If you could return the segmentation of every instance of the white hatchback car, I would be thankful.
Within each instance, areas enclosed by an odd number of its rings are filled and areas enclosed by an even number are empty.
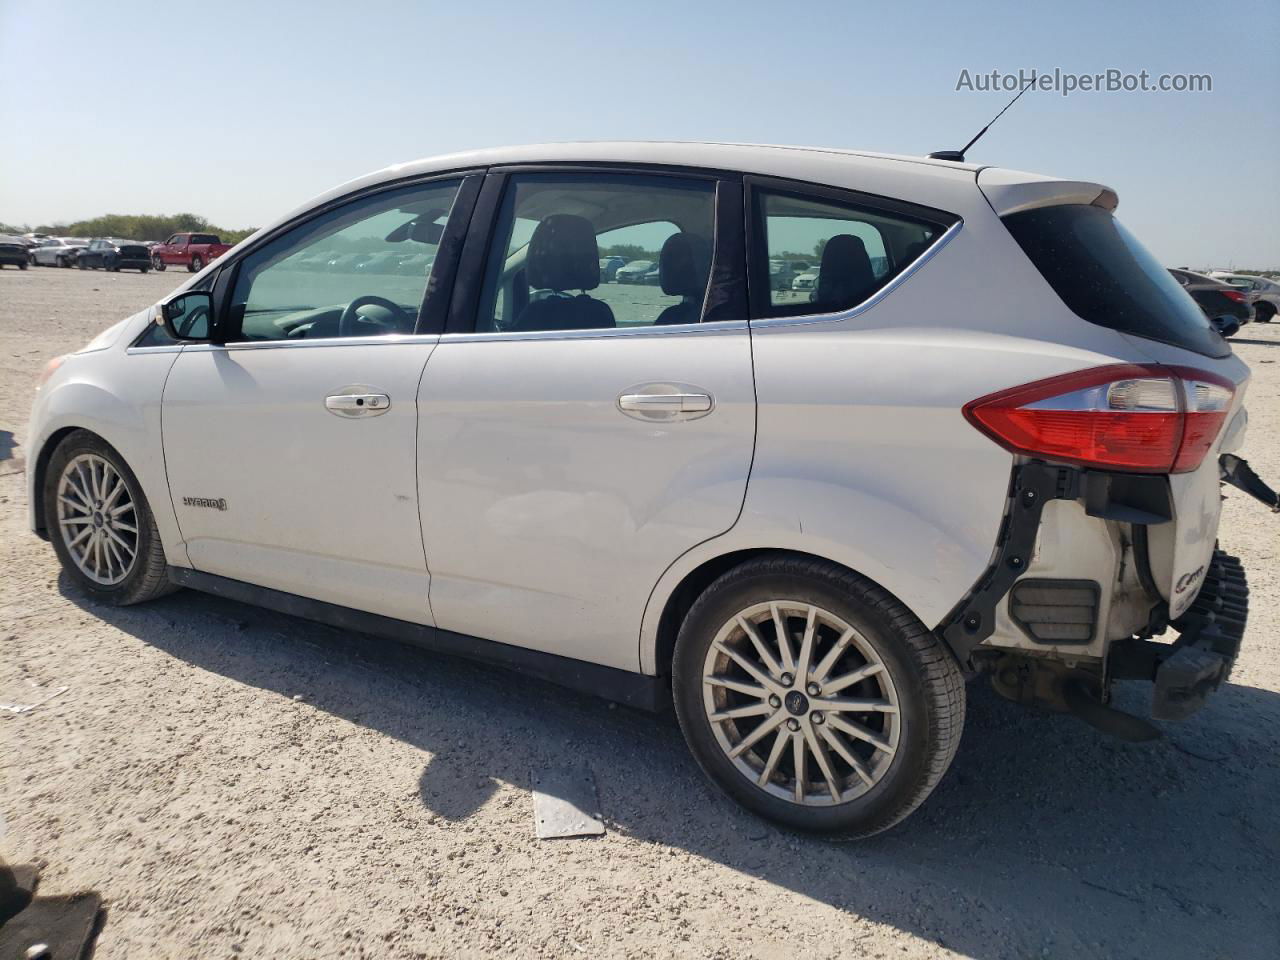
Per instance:
[[[1228,675],[1244,626],[1246,584],[1238,562],[1215,550],[1221,472],[1265,498],[1269,491],[1238,458],[1247,370],[1167,272],[1113,219],[1116,195],[1102,186],[960,163],[817,149],[654,143],[542,146],[454,155],[390,168],[343,186],[250,237],[157,306],[119,323],[46,370],[29,429],[31,527],[51,541],[72,582],[99,599],[127,605],[185,586],[493,663],[638,706],[674,706],[695,757],[713,781],[751,810],[796,828],[855,838],[887,829],[919,806],[946,770],[962,736],[966,679],[987,674],[1004,696],[1068,712],[1135,739],[1155,728],[1105,705],[1113,678],[1154,680],[1156,717],[1186,716]],[[821,246],[820,282],[813,301],[771,288],[769,260]],[[626,247],[659,264],[659,286],[600,285],[600,249]],[[418,254],[425,268],[410,273],[359,269],[381,253]]]

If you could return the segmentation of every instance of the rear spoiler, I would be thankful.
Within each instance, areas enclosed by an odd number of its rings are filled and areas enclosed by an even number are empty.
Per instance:
[[[1096,205],[1113,211],[1118,204],[1118,195],[1111,188],[1093,182],[1062,180],[1031,173],[986,166],[977,173],[977,184],[996,213],[1001,216],[1042,207],[1069,204]]]

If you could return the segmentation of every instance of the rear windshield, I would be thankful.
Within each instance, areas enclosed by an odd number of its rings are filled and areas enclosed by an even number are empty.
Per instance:
[[[1058,205],[1011,214],[1002,218],[1014,238],[1064,303],[1082,319],[1125,333],[1174,345],[1208,356],[1228,356],[1231,348],[1213,329],[1203,311],[1170,274],[1108,210],[1094,205]]]

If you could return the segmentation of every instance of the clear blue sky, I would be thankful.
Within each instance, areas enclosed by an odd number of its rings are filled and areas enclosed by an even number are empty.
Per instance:
[[[959,147],[1005,103],[1006,93],[955,92],[959,71],[1042,69],[1212,74],[1212,93],[1028,93],[970,153],[970,160],[1108,183],[1121,194],[1120,215],[1167,264],[1280,267],[1280,2],[1253,0],[1225,4],[1085,2],[911,5],[809,0],[804,3],[702,0],[568,3],[351,2],[71,3],[0,0],[0,63],[6,83],[0,103],[0,221],[33,223],[115,213],[195,212],[229,228],[261,224],[336,183],[393,162],[462,149],[511,143],[588,139],[697,139],[845,146],[904,154]]]

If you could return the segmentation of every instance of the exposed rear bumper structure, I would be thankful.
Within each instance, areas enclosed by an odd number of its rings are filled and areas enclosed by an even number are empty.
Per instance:
[[[1165,720],[1182,720],[1202,707],[1208,696],[1229,678],[1243,637],[1248,615],[1248,585],[1244,569],[1238,558],[1216,549],[1204,584],[1195,602],[1172,626],[1181,633],[1170,654],[1157,660],[1152,707],[1153,718]]]

